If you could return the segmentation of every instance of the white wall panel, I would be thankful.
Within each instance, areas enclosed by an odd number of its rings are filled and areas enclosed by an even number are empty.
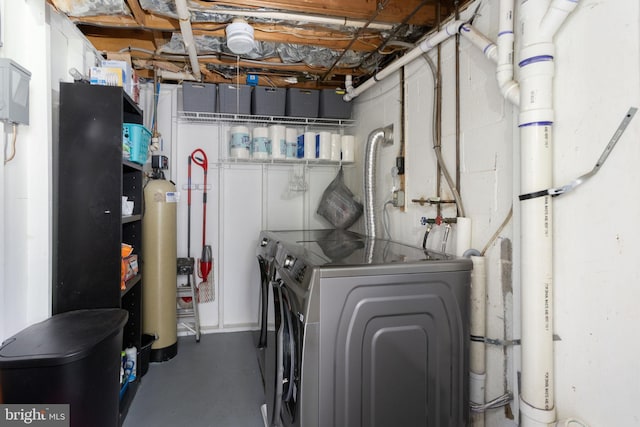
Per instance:
[[[556,343],[556,397],[559,417],[578,416],[592,426],[619,425],[640,425],[640,418],[636,409],[640,394],[640,367],[637,356],[640,352],[640,344],[627,338],[640,335],[640,314],[634,302],[640,300],[640,271],[637,260],[640,253],[640,200],[634,195],[640,184],[639,158],[640,116],[636,115],[599,173],[572,193],[556,198],[554,205],[556,332],[562,339]],[[555,151],[554,180],[557,185],[564,184],[591,169],[630,106],[640,107],[640,5],[636,2],[583,0],[556,37],[557,42]]]
[[[262,221],[262,167],[258,165],[234,165],[222,169],[222,225],[220,231],[222,238],[222,268],[219,286],[223,305],[223,327],[245,327],[257,324],[258,316],[259,287],[260,279],[255,252]]]
[[[264,202],[266,206],[263,222],[263,228],[270,230],[291,230],[303,228],[303,209],[305,194],[297,185],[301,176],[304,180],[304,167],[293,167],[290,165],[266,165],[264,169]]]
[[[220,282],[220,242],[219,225],[221,220],[219,212],[219,197],[220,185],[219,170],[215,160],[217,156],[217,142],[213,139],[217,132],[217,126],[209,125],[197,125],[186,123],[177,123],[176,143],[172,145],[170,129],[166,121],[162,121],[158,124],[168,131],[163,136],[165,147],[165,152],[175,153],[170,159],[170,176],[176,184],[177,189],[181,192],[181,198],[178,205],[177,222],[178,256],[186,258],[188,251],[188,244],[187,233],[189,217],[188,194],[188,159],[196,149],[202,149],[208,157],[206,220],[206,244],[211,246],[214,260],[214,268],[211,276],[214,283],[216,297],[215,301],[206,303],[200,305],[200,320],[203,331],[219,326]],[[202,251],[204,173],[202,167],[192,163],[191,168],[191,227],[190,256],[196,259],[196,267]],[[166,117],[169,110],[159,117]],[[199,283],[200,279],[196,274],[196,279]],[[165,104],[169,104],[169,100],[165,100]]]

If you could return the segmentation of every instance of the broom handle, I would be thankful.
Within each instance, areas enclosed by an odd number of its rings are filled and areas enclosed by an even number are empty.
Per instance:
[[[191,176],[192,164],[191,155],[188,158],[188,201],[187,199],[188,205],[188,213],[187,236],[187,257],[190,258],[190,254],[191,232]]]

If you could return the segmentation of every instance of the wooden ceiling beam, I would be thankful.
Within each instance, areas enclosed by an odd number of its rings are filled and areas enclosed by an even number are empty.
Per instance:
[[[283,63],[278,60],[263,61],[256,63],[241,60],[237,63],[230,59],[222,59],[211,57],[207,58],[198,58],[201,65],[211,64],[216,66],[225,67],[229,69],[235,69],[239,66],[242,73],[246,73],[246,69],[255,70],[251,73],[260,74],[278,75],[279,73],[286,74],[306,74],[315,75],[323,70],[315,67],[310,67],[305,64],[294,63],[288,64]],[[163,62],[163,59],[157,60],[153,59],[150,55],[140,52],[131,52],[133,62],[140,68],[147,68],[152,67],[155,62]],[[332,74],[339,75],[344,75],[351,74],[355,76],[364,75],[363,71],[358,69],[336,68]],[[188,64],[188,59],[185,55],[184,65]]]
[[[126,0],[127,3],[134,16],[135,20],[138,24],[142,26],[146,26],[146,17],[147,15],[140,5],[139,0]]]
[[[299,79],[297,83],[293,83],[284,76],[269,75],[269,82],[264,78],[259,78],[259,85],[266,85],[272,83],[278,87],[292,87],[310,89],[316,89],[340,87],[344,87],[344,79],[340,78],[324,83],[314,80]],[[232,78],[227,78],[215,72],[201,67],[201,71],[203,76],[203,81],[209,83],[227,84],[246,81],[246,74],[242,73]],[[154,74],[153,66],[148,68],[135,71],[139,77],[147,79],[154,79]]]
[[[128,31],[109,35],[90,33],[92,34],[84,34],[92,44],[98,51],[107,52],[117,52],[123,49],[131,47],[153,51],[154,53],[157,49],[156,44],[156,39],[152,37],[153,33],[139,30],[126,30]]]
[[[339,50],[347,48],[353,37],[353,33],[323,29],[315,27],[303,28],[296,28],[284,25],[272,24],[254,24],[255,39],[259,41],[287,43],[318,46]],[[88,36],[107,38],[113,38],[121,41],[128,38],[141,37],[141,33],[150,33],[143,38],[153,39],[156,34],[168,33],[174,31],[151,27],[141,28],[130,18],[121,24],[116,25],[121,19],[107,16],[104,20],[92,19],[88,22],[83,19],[82,31]],[[381,42],[382,38],[376,33],[366,32],[351,46],[351,50],[367,52],[374,51]],[[225,27],[218,24],[193,24],[193,35],[206,35],[215,37],[226,38]]]
[[[192,2],[199,5],[201,9],[211,8],[212,5],[223,6],[265,8],[279,10],[286,12],[306,13],[337,17],[343,17],[367,21],[375,13],[379,0],[349,0],[347,7],[344,0],[228,0],[214,1],[192,0]],[[376,22],[398,23],[404,19],[408,11],[412,10],[423,1],[421,0],[390,0],[389,2],[376,18]],[[438,1],[446,5],[453,2],[452,0],[430,0],[408,23],[416,25],[427,25],[431,26],[436,22],[437,6]]]
[[[134,28],[164,31],[179,31],[180,29],[178,20],[174,19],[161,17],[154,15],[146,14],[142,23],[138,22],[135,17],[123,15],[103,15],[83,17],[68,17],[72,22],[78,26],[82,25],[112,28]]]
[[[253,24],[255,40],[267,42],[284,43],[319,46],[338,50],[347,48],[354,35],[351,33],[310,27],[304,28],[298,27],[296,28],[285,25],[273,24]],[[351,50],[358,51],[370,52],[375,50],[382,40],[381,36],[376,33],[367,32],[361,37],[351,46]],[[195,24],[193,27],[194,36],[201,34],[216,37],[225,38],[226,36],[224,28],[211,31],[199,24]]]
[[[160,31],[152,31],[153,42],[155,47],[154,51],[155,50],[157,50],[163,46],[170,41],[171,37],[171,33],[168,33]]]

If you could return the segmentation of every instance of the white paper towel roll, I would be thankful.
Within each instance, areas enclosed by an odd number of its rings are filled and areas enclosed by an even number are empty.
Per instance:
[[[285,131],[286,153],[286,159],[293,159],[297,158],[297,130],[294,128],[286,128]]]
[[[316,132],[305,132],[303,136],[304,144],[304,159],[314,159],[317,157],[316,154],[317,149],[316,146]]]
[[[458,256],[462,256],[466,250],[470,249],[471,245],[471,219],[464,217],[458,217],[456,221],[456,250],[455,254]]]
[[[250,153],[251,139],[250,137],[249,128],[245,126],[234,126],[230,128],[230,140],[229,144],[230,152],[230,156],[233,158],[250,158]]]
[[[331,157],[331,133],[326,131],[322,131],[317,134],[316,141],[317,139],[318,155],[318,159],[329,160]]]
[[[355,137],[351,135],[343,135],[341,139],[342,161],[345,162],[353,162],[355,159],[355,152],[354,154],[355,146]]]
[[[268,128],[264,127],[257,127],[253,129],[252,148],[252,157],[256,159],[265,159],[269,157],[270,151],[270,147],[269,132]]]
[[[277,159],[281,159],[286,157],[286,140],[285,136],[286,128],[281,125],[273,125],[269,127],[269,138],[271,142],[271,152],[272,158]]]
[[[333,133],[332,135],[331,133],[331,152],[330,159],[333,161],[340,161],[341,159],[341,136],[342,135]]]
[[[230,150],[230,154],[232,158],[245,159],[249,159],[250,157],[250,153],[249,149],[243,148],[231,148]]]

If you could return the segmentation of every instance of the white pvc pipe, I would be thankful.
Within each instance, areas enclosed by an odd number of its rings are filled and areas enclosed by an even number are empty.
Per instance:
[[[553,213],[551,197],[549,195],[521,201],[521,266],[522,358],[522,374],[520,402],[520,426],[525,427],[547,427],[556,421],[554,393],[553,346]],[[528,1],[521,4],[522,51],[519,64],[521,92],[519,121],[521,152],[521,195],[552,188],[552,153],[553,149],[552,126],[554,118],[553,101],[554,50],[553,36],[568,14],[578,3],[574,0],[554,0],[552,6],[543,1]]]
[[[487,58],[497,63],[496,77],[502,95],[514,105],[519,105],[520,99],[520,89],[518,83],[514,81],[513,50],[514,33],[513,32],[513,22],[514,0],[500,0],[500,18],[497,45],[472,26],[468,24],[463,25],[460,29],[460,34],[481,50]]]
[[[483,52],[486,57],[494,62],[498,61],[497,60],[497,48],[495,44],[489,39],[476,29],[470,25],[466,24],[460,28],[460,34],[468,40],[475,46]]]
[[[457,217],[456,221],[456,225],[455,232],[456,232],[455,239],[456,243],[455,250],[455,256],[463,256],[466,251],[471,248],[471,229],[472,223],[470,218],[464,217]]]
[[[193,81],[197,81],[200,79],[196,79],[196,77],[189,73],[183,72],[174,72],[161,69],[157,69],[156,72],[158,76],[164,79],[171,80],[176,80],[180,81],[184,80]]]
[[[578,0],[553,0],[542,21],[540,27],[541,36],[547,38],[552,38],[571,12],[577,7]]]
[[[470,314],[470,335],[483,338],[486,336],[486,276],[485,257],[477,256],[472,256],[473,268],[471,275],[471,286],[470,299],[471,303]],[[485,346],[485,342],[475,341],[471,341],[470,346],[470,401],[475,404],[485,404],[485,399],[486,365]],[[475,427],[480,427],[484,426],[484,412],[472,413],[472,425]]]
[[[175,0],[177,15],[178,13],[179,22],[184,44],[189,57],[193,74],[198,82],[201,78],[200,66],[198,61],[195,42],[192,31],[190,20],[191,16],[187,6],[186,0]]]
[[[554,412],[553,328],[552,238],[552,206],[550,196],[523,201],[521,205],[521,284],[522,290],[521,305],[522,327],[522,373],[521,400],[541,411]],[[551,170],[552,150],[551,125],[545,126],[530,125],[521,130],[521,194],[551,187]],[[547,416],[539,417],[526,422],[526,415],[522,420],[522,427],[547,425]],[[520,81],[525,88],[525,76]],[[556,419],[553,413],[552,420]]]
[[[427,52],[458,32],[464,21],[458,20],[450,23],[442,30],[432,35],[406,54],[392,62],[390,65],[359,86],[355,88],[351,85],[347,85],[347,92],[343,97],[346,102],[350,101],[358,96],[362,93],[375,85],[378,81],[382,80],[401,68]]]
[[[279,20],[304,22],[325,25],[334,25],[361,28],[365,27],[378,30],[389,30],[393,28],[392,24],[372,22],[367,25],[367,21],[363,20],[358,20],[346,18],[335,18],[324,16],[307,14],[289,13],[269,11],[252,10],[216,9],[216,13],[227,15],[256,18],[261,19]]]
[[[518,83],[514,81],[514,62],[513,58],[514,32],[513,16],[514,12],[514,0],[501,0],[499,14],[500,14],[499,29],[497,41],[498,53],[496,76],[502,95],[514,105],[519,105],[520,101],[520,88]]]

